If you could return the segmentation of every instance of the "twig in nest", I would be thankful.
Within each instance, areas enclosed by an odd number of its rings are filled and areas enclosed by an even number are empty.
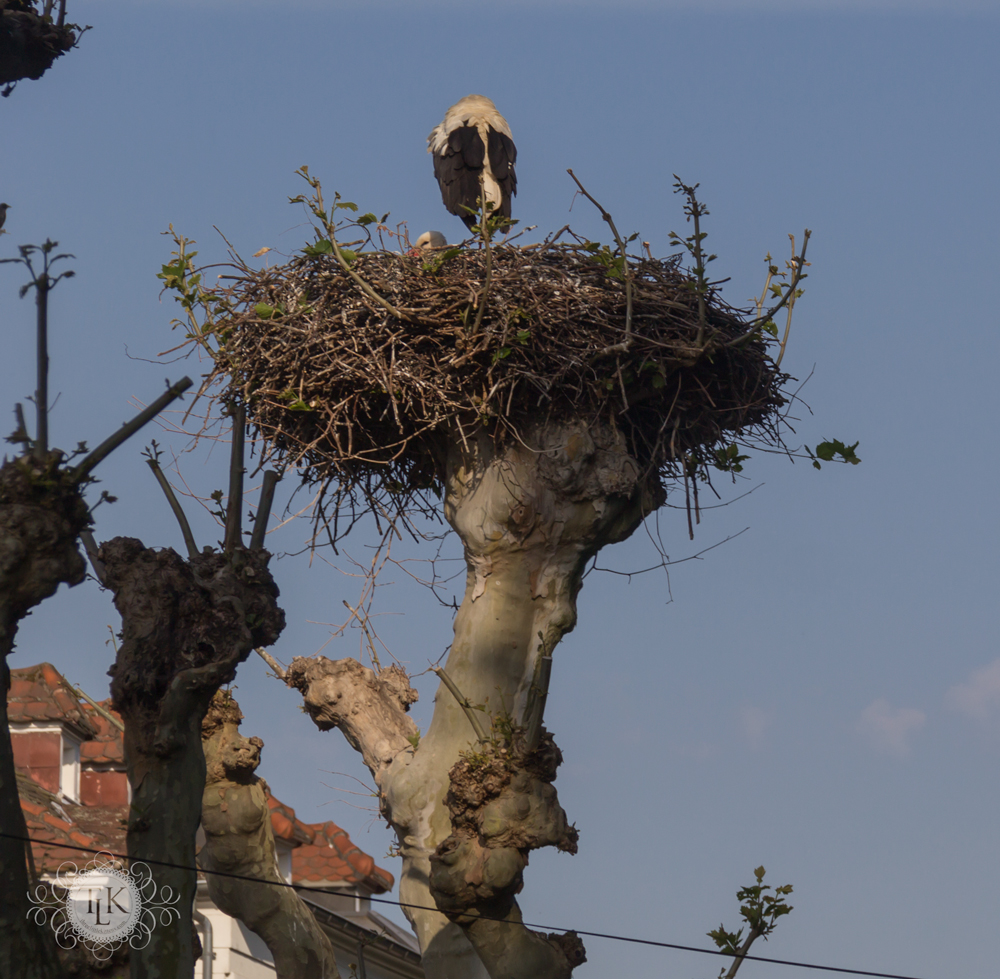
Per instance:
[[[622,240],[611,216],[587,191],[571,169],[567,169],[567,172],[578,186],[582,194],[595,205],[601,213],[602,218],[608,223],[621,253],[623,264],[623,271],[626,287],[626,309],[624,350],[627,350],[631,340],[632,306],[633,297],[632,290],[632,276],[626,253],[625,244]],[[603,352],[610,352],[610,347]]]

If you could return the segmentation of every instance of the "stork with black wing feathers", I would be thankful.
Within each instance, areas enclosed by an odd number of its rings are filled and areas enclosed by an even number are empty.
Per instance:
[[[479,222],[480,197],[493,206],[490,213],[510,219],[511,213],[511,199],[516,193],[515,161],[517,153],[508,124],[488,97],[472,94],[462,99],[448,110],[441,124],[434,128],[428,138],[428,152],[432,154],[435,175],[439,183],[443,201],[448,211],[460,217],[470,230]]]

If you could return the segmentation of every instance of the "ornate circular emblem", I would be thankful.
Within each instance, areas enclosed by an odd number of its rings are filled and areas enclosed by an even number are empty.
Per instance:
[[[127,871],[112,854],[101,852],[81,870],[69,860],[59,867],[54,880],[40,883],[28,895],[32,905],[27,914],[39,925],[50,924],[61,947],[69,949],[81,943],[100,960],[107,961],[116,949],[125,943],[136,949],[146,946],[156,924],[167,925],[178,920],[181,914],[176,906],[180,895],[170,886],[159,887],[148,865],[135,861]]]
[[[67,894],[65,898],[66,917],[79,937],[103,944],[116,943],[128,937],[135,928],[142,909],[141,893],[134,880],[124,871],[108,867],[86,871],[67,883]]]

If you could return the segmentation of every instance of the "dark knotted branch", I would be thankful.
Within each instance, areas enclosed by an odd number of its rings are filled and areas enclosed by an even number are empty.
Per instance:
[[[128,832],[128,851],[131,858],[161,860],[192,867],[205,780],[205,763],[201,745],[201,723],[210,702],[220,685],[234,679],[236,668],[255,646],[273,644],[284,626],[284,616],[277,604],[278,590],[268,570],[269,553],[239,547],[226,554],[207,549],[186,561],[170,549],[150,549],[134,538],[118,538],[102,544],[99,555],[122,622],[121,641],[111,673],[113,705],[124,721],[127,765],[133,793]],[[190,977],[193,960],[194,938],[190,915],[182,915],[178,921],[157,926],[147,947],[134,952],[141,974],[159,979]],[[180,906],[187,906],[194,896],[195,873],[185,870],[163,868],[155,872],[159,886],[170,886],[181,895]]]
[[[114,704],[124,720],[129,779],[134,791],[127,839],[131,858],[152,858],[191,867],[205,781],[205,760],[201,747],[201,720],[220,685],[234,679],[236,667],[255,647],[273,644],[284,625],[284,615],[277,604],[278,590],[267,568],[271,556],[262,546],[276,477],[265,478],[266,505],[258,515],[251,549],[242,545],[239,515],[243,502],[245,424],[241,407],[234,408],[227,526],[223,551],[198,550],[184,513],[159,465],[156,443],[147,451],[148,461],[179,523],[189,556],[186,561],[171,550],[153,550],[134,539],[118,538],[103,545],[92,558],[103,583],[112,590],[123,624],[122,640],[111,675]],[[195,939],[190,915],[161,927],[147,946],[135,953],[141,975],[178,979],[190,974]],[[195,875],[188,870],[162,868],[158,885],[173,887],[185,903],[194,897]],[[335,977],[335,964],[321,974]]]
[[[92,553],[97,549],[89,532],[93,516],[82,495],[94,466],[126,438],[177,397],[191,383],[187,378],[75,467],[70,467],[62,450],[49,448],[48,421],[48,295],[59,280],[73,275],[68,271],[56,276],[51,274],[52,263],[69,256],[52,254],[58,244],[49,240],[42,246],[21,246],[19,259],[3,260],[25,265],[33,278],[20,290],[23,298],[33,287],[36,291],[37,379],[35,396],[37,423],[34,441],[29,435],[20,404],[16,410],[18,428],[9,440],[22,446],[22,454],[0,464],[0,654],[3,658],[0,670],[3,704],[0,713],[0,830],[9,835],[0,840],[0,930],[0,975],[18,975],[25,979],[57,976],[59,969],[49,931],[27,920],[27,872],[24,849],[17,839],[28,835],[20,807],[6,709],[9,670],[6,657],[12,651],[19,621],[63,583],[73,586],[85,579],[86,566],[76,544],[82,536]],[[41,254],[42,271],[34,269],[34,259]],[[94,571],[102,578],[104,570],[98,559]],[[7,18],[0,14],[0,34]]]
[[[5,692],[10,684],[6,656],[12,651],[19,622],[35,606],[55,592],[60,584],[76,585],[85,579],[85,563],[77,548],[77,540],[84,537],[93,558],[98,557],[90,531],[91,513],[81,493],[88,477],[64,466],[64,454],[56,448],[41,455],[24,434],[25,454],[0,465],[0,654],[2,658],[0,685]],[[0,944],[0,974],[32,979],[58,975],[58,967],[47,931],[26,920],[27,877],[23,850],[16,840],[0,839],[0,876],[7,884],[0,891],[0,930],[8,940]],[[4,691],[0,722],[0,829],[14,837],[25,837],[27,832],[18,798]],[[96,558],[93,565],[100,580],[105,580],[102,562]],[[160,402],[168,403],[181,393],[175,390]]]
[[[89,28],[65,22],[66,0],[60,0],[58,16],[53,18],[53,0],[46,0],[40,11],[33,0],[0,0],[0,85],[6,86],[0,92],[6,98],[19,80],[40,78],[56,59],[77,45],[80,38]]]
[[[0,827],[6,835],[0,842],[0,936],[0,975],[34,979],[56,979],[61,973],[51,932],[28,920],[28,879],[23,840],[28,834],[20,804],[7,713],[7,693],[11,684],[7,656],[12,651],[19,622],[35,606],[55,592],[61,582],[74,585],[85,579],[85,564],[76,547],[77,536],[89,524],[90,514],[77,486],[60,467],[62,454],[54,450],[41,459],[30,453],[0,466]]]

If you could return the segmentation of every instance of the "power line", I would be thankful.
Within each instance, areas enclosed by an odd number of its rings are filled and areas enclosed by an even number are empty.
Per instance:
[[[38,839],[0,832],[0,838],[97,854],[175,869],[262,884],[284,887],[308,893],[325,893],[337,895],[339,891],[335,888],[317,887],[280,881],[275,881],[227,872],[210,870],[149,858],[134,858],[105,849],[98,849]],[[739,957],[728,952],[634,937],[547,925],[530,922],[518,922],[525,927],[545,931],[572,932],[578,935],[656,947],[734,958]],[[746,954],[741,959],[798,967],[807,969],[870,977],[877,979],[920,979],[912,976],[838,967]],[[368,901],[400,907],[440,912],[440,908],[369,896]],[[476,916],[486,920],[515,924],[504,919],[465,911],[468,916]]]

